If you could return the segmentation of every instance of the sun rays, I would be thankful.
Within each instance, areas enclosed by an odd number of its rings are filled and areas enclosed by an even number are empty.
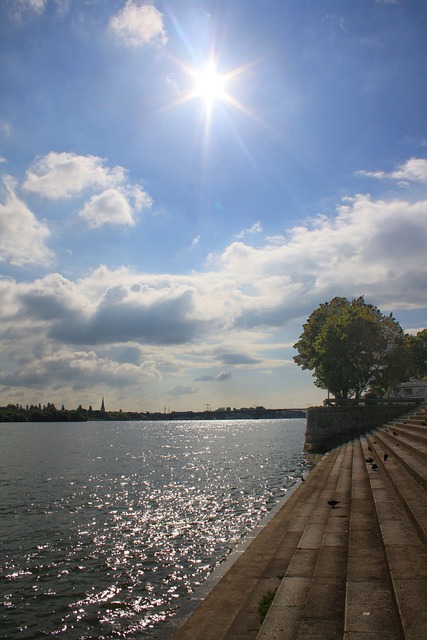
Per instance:
[[[228,76],[219,74],[214,61],[210,61],[205,68],[198,72],[194,71],[190,72],[194,79],[194,83],[193,98],[201,97],[204,100],[207,108],[211,110],[213,103],[217,100],[226,100],[227,98],[226,87]]]
[[[217,62],[212,55],[204,65],[196,66],[191,66],[181,61],[176,61],[184,73],[184,80],[188,81],[188,89],[182,92],[179,98],[172,103],[169,107],[176,107],[190,101],[198,100],[202,103],[205,115],[206,122],[209,123],[213,112],[216,107],[223,107],[227,105],[231,106],[255,120],[259,122],[259,118],[236,97],[233,92],[233,84],[251,68],[255,64],[254,62],[239,66],[230,71],[223,73],[219,68]]]

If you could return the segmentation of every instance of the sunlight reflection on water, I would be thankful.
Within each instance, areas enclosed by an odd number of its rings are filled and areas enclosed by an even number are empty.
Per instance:
[[[260,520],[295,482],[306,465],[302,451],[305,420],[238,421],[85,423],[81,424],[34,424],[0,425],[2,444],[0,481],[4,498],[1,517],[2,569],[1,581],[4,603],[2,622],[4,637],[35,638],[43,630],[43,637],[86,638],[108,638],[155,637],[161,625]]]

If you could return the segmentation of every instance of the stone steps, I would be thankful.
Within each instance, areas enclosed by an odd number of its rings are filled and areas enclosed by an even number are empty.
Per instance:
[[[267,617],[257,637],[262,640],[277,636],[282,640],[295,640],[305,636],[305,628],[316,629],[319,638],[342,638],[343,625],[335,620],[337,607],[344,609],[345,589],[345,568],[347,553],[346,539],[348,528],[351,480],[351,466],[353,443],[342,447],[329,480],[311,513],[309,521],[292,558]],[[340,500],[340,504],[333,509],[327,504],[330,499]]]
[[[423,408],[332,451],[322,460],[256,537],[179,630],[173,640],[374,640],[381,637],[390,640],[421,640],[427,637],[427,463],[427,409]],[[260,627],[257,608],[262,596],[277,587],[277,593],[264,621]],[[340,501],[334,509],[327,502],[332,499]]]
[[[396,421],[366,437],[362,437],[353,443],[350,510],[348,534],[342,530],[339,535],[343,551],[337,553],[336,562],[330,564],[331,576],[323,576],[322,585],[324,593],[331,591],[329,599],[322,599],[320,589],[317,595],[318,606],[314,617],[307,598],[300,607],[299,620],[293,622],[293,628],[289,627],[285,610],[278,610],[281,600],[286,602],[285,584],[281,586],[258,636],[258,640],[310,640],[314,638],[333,640],[340,638],[347,640],[386,638],[390,640],[420,640],[427,637],[427,610],[425,606],[427,595],[427,503],[425,490],[426,460],[425,456],[426,412],[422,410],[409,418]],[[348,545],[345,573],[345,604],[342,603],[342,562],[346,541]],[[316,579],[313,574],[309,591],[317,589]],[[365,460],[372,458],[376,468]],[[288,599],[288,605],[296,604]]]
[[[397,460],[415,479],[419,484],[425,487],[427,486],[427,470],[425,445],[411,439],[409,432],[402,436],[396,436],[391,432],[383,430],[376,434],[376,440],[380,442],[384,449],[384,453],[388,454],[390,458]],[[375,440],[371,438],[371,448],[375,447]]]
[[[377,518],[369,477],[367,467],[360,442],[354,444],[353,473],[347,578],[345,613],[345,628],[343,639],[365,638],[381,636],[390,640],[398,640],[402,638],[400,620],[388,571],[382,541],[381,530]]]
[[[425,526],[426,506],[424,491],[418,487],[419,497],[412,496],[415,480],[403,468],[402,473],[397,479],[396,474],[398,467],[394,461],[383,461],[384,473],[378,473],[371,470],[368,472],[377,520],[380,524],[382,546],[398,612],[402,636],[408,640],[417,640],[427,636],[427,610],[425,605],[427,573],[426,528],[422,528],[423,520]],[[412,510],[412,516],[419,529],[413,528],[408,520],[408,507]],[[405,485],[404,474],[407,474],[408,486]],[[401,489],[398,494],[393,489],[397,486]],[[407,505],[404,500],[409,500],[411,504]],[[404,485],[407,492],[404,497]],[[371,465],[366,465],[368,470]],[[423,496],[425,501],[420,500]]]
[[[425,491],[422,485],[407,468],[408,462],[406,459],[402,464],[402,459],[398,456],[394,456],[387,444],[383,442],[380,437],[380,433],[376,433],[374,441],[373,437],[366,440],[365,457],[374,457],[376,464],[383,469],[394,491],[395,495],[418,534],[423,544],[427,546],[427,504]],[[368,443],[371,443],[371,449],[375,448],[373,452],[369,452],[367,448]],[[389,453],[388,459],[384,462],[384,453]]]

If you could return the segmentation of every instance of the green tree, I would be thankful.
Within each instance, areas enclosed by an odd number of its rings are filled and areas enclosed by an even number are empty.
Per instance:
[[[427,377],[427,329],[423,329],[415,335],[410,335],[406,336],[411,359],[411,367],[410,376],[420,379]]]
[[[359,397],[369,387],[384,391],[401,377],[401,358],[405,345],[404,334],[399,324],[392,315],[384,316],[375,305],[366,304],[363,297],[355,298],[350,302],[346,298],[336,297],[328,303],[321,304],[309,317],[299,340],[294,346],[299,353],[293,359],[300,367],[313,371],[316,386],[329,390],[337,398]]]

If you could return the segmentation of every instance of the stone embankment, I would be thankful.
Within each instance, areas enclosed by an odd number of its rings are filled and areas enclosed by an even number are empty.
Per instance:
[[[329,452],[293,493],[175,634],[174,640],[363,640],[383,638],[389,640],[421,640],[427,637],[427,410],[426,406],[415,413],[389,422],[370,434],[362,435]],[[259,619],[258,606],[266,593],[278,589],[262,626]]]

